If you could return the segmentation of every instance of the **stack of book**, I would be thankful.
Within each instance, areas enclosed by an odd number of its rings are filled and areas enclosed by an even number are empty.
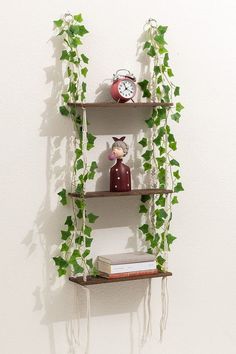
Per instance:
[[[98,256],[97,261],[97,267],[99,274],[99,276],[111,279],[123,277],[143,275],[151,275],[157,273],[156,265],[155,256],[141,251],[139,252],[133,252],[127,253]]]

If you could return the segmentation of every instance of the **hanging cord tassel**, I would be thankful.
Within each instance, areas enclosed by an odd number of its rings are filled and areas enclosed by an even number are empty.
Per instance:
[[[82,150],[84,166],[84,174],[86,173],[87,165],[87,125],[86,108],[84,107],[82,107]],[[83,228],[82,226],[83,232],[83,243],[85,246],[86,239],[84,231],[85,226],[86,222],[86,211],[84,207],[83,212],[82,218],[82,222]],[[83,280],[86,281],[87,279],[87,274],[86,269],[84,266]],[[86,184],[84,184],[84,191],[83,189],[84,195],[86,192]]]
[[[86,315],[87,319],[87,336],[86,347],[85,354],[89,354],[89,350],[90,336],[90,330],[91,312],[91,303],[90,294],[90,290],[85,286],[84,288],[86,292],[86,297],[87,307],[86,305],[87,313]]]
[[[168,289],[167,285],[168,285],[167,281],[167,277],[163,277],[162,279],[161,286],[161,291],[162,309],[162,314],[160,322],[160,342],[162,342],[163,338],[164,330],[166,330],[167,321],[168,317],[169,297],[168,293]]]

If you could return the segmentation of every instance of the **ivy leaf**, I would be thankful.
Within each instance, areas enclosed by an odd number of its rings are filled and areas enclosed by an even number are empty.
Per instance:
[[[72,25],[69,27],[69,31],[73,34],[81,36],[83,36],[87,33],[89,33],[87,29],[83,26],[85,25]]]
[[[66,268],[68,266],[68,262],[65,260],[60,256],[56,257],[53,257],[53,259],[55,263],[55,265],[61,268]]]
[[[158,206],[160,206],[164,207],[165,205],[165,198],[162,194],[158,199],[155,204]]]
[[[81,73],[85,78],[86,76],[88,71],[89,70],[85,67],[81,69]]]
[[[60,60],[69,60],[70,57],[68,52],[65,50],[63,50],[61,55]]]
[[[147,145],[147,138],[141,138],[143,139],[138,142],[140,144],[144,147],[148,146]]]
[[[177,196],[174,196],[172,199],[172,203],[171,201],[172,205],[177,204],[178,204],[178,200]]]
[[[93,213],[89,213],[87,216],[89,223],[95,223],[96,219],[97,221],[98,216],[94,215]]]
[[[71,41],[71,46],[75,48],[77,48],[78,45],[82,45],[82,43],[79,37],[74,37]]]
[[[61,198],[60,202],[61,202],[62,205],[66,205],[67,203],[67,197],[66,193],[67,194],[65,189],[62,189],[61,191],[57,193]]]
[[[149,161],[152,156],[153,150],[146,150],[146,152],[145,153],[141,155],[145,160],[145,161]]]
[[[171,115],[171,119],[179,123],[179,120],[181,116],[177,111],[176,113]]]
[[[176,86],[174,91],[174,95],[177,96],[180,94],[180,87]]]
[[[94,142],[96,138],[93,134],[89,133],[87,133],[87,150],[89,150],[94,147]]]
[[[162,256],[158,256],[157,259],[158,263],[162,266],[165,262],[165,260]]]
[[[151,43],[147,41],[146,41],[143,47],[143,49],[149,48],[151,45]]]
[[[55,20],[53,21],[56,27],[61,27],[63,23],[63,20],[61,19],[57,20]]]
[[[74,18],[77,22],[81,22],[79,23],[83,22],[83,19],[81,14],[77,14],[79,15],[74,15]]]
[[[167,234],[166,237],[168,245],[171,245],[176,238],[176,237],[170,234]]]
[[[67,216],[65,223],[65,225],[68,225],[68,227],[74,226],[73,225],[72,217],[71,216]]]
[[[171,68],[168,68],[167,71],[167,73],[169,77],[173,77],[174,75]]]
[[[178,161],[174,159],[172,159],[171,161],[170,159],[170,164],[173,166],[178,166],[179,168],[180,165]]]
[[[73,267],[75,275],[76,274],[78,274],[83,273],[84,269],[83,267],[79,265],[77,261],[76,260],[72,262]]]
[[[81,245],[83,242],[83,236],[79,236],[75,239],[75,243]]]
[[[144,224],[140,227],[139,228],[144,234],[148,233],[149,226],[147,225],[149,224]]]
[[[160,157],[156,159],[159,167],[160,167],[166,162],[166,158],[163,156],[164,157]]]
[[[164,149],[161,145],[159,148],[160,155],[164,154],[166,150],[165,151],[165,147]]]
[[[150,163],[146,162],[145,162],[143,166],[145,171],[149,170],[153,167],[152,166]]]
[[[81,57],[84,63],[88,64],[89,59],[86,55],[82,54],[81,53]]]
[[[84,166],[83,160],[82,159],[78,159],[80,160],[77,160],[76,167],[77,170],[82,169]]]
[[[69,114],[69,112],[67,108],[65,107],[67,106],[60,106],[59,109],[60,113],[65,116],[68,116]]]
[[[71,236],[71,232],[69,231],[61,230],[61,239],[65,241]]]
[[[85,241],[85,246],[87,247],[91,247],[91,246],[93,239],[91,238],[86,238]]]
[[[145,239],[147,241],[151,241],[155,238],[154,237],[151,233],[147,233]]]
[[[168,52],[166,48],[164,47],[160,47],[159,50],[159,52],[161,55]]]
[[[156,76],[160,73],[161,73],[160,66],[154,66],[154,72]]]
[[[72,264],[76,261],[76,259],[81,257],[81,255],[78,249],[74,249],[74,250],[71,256],[70,255],[69,263]]]
[[[185,107],[179,102],[177,103],[176,104],[176,111],[179,112]]]
[[[84,199],[77,199],[76,198],[75,203],[78,209],[84,210],[85,206],[85,204],[83,200]]]
[[[64,242],[61,246],[61,247],[60,251],[63,252],[67,252],[69,250],[69,246],[65,243]]]
[[[93,268],[93,262],[92,258],[87,260],[86,259],[86,264],[91,268]]]
[[[141,88],[143,90],[147,89],[147,87],[149,83],[149,81],[148,80],[144,80],[140,82],[138,82],[138,84]]]
[[[60,277],[66,274],[66,269],[64,268],[59,268],[58,271],[58,276]]]
[[[145,121],[149,128],[152,128],[154,126],[155,122],[153,118],[152,117],[146,120]]]
[[[166,44],[167,44],[165,40],[164,39],[164,35],[162,34],[158,34],[160,35],[156,35],[154,38],[155,41],[162,47]]]
[[[157,29],[160,34],[163,34],[167,31],[168,27],[169,26],[162,26],[160,25]]]
[[[65,103],[67,103],[69,99],[69,94],[65,93],[67,94],[63,94],[60,96],[62,96]]]
[[[174,175],[176,179],[180,179],[179,170],[178,170],[174,172],[173,171],[173,175]]]
[[[177,192],[184,191],[184,189],[181,182],[178,182],[176,186],[174,188],[174,192]]]
[[[76,157],[78,160],[82,155],[82,150],[77,148],[75,151]]]
[[[164,56],[163,63],[166,67],[168,66],[169,56],[167,52]]]
[[[85,92],[86,92],[87,86],[88,85],[84,82],[82,82],[82,91]]]
[[[139,213],[147,213],[148,211],[148,209],[144,206],[146,205],[141,205],[140,204]]]
[[[142,195],[141,197],[141,201],[144,203],[151,199],[151,196],[149,195]]]
[[[89,238],[91,236],[92,228],[86,225],[85,224],[84,230],[84,234],[88,236]]]
[[[88,249],[87,249],[83,252],[82,257],[85,258],[90,254],[90,250]]]
[[[143,96],[141,97],[146,98],[144,97],[149,98],[151,97],[151,92],[147,89],[146,88],[143,92]]]
[[[69,92],[72,93],[76,93],[77,89],[77,87],[75,83],[71,82],[70,83],[68,89]]]
[[[90,168],[90,171],[95,171],[98,167],[97,163],[95,162],[97,161],[92,161]]]
[[[152,56],[150,57],[154,57],[156,54],[155,48],[151,45],[150,49],[148,50],[147,55]]]
[[[83,191],[83,183],[78,183],[76,187],[76,193],[77,193],[81,194]]]
[[[168,215],[165,210],[164,208],[160,208],[162,209],[157,209],[155,212],[155,213],[157,217],[158,218],[162,219],[166,219]]]

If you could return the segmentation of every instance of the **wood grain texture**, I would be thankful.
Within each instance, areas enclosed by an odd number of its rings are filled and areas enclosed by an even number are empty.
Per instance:
[[[107,283],[111,283],[125,281],[129,281],[145,279],[161,277],[173,276],[171,272],[157,272],[159,273],[148,275],[140,275],[124,277],[111,279],[108,279],[97,276],[98,277],[89,276],[87,277],[87,281],[85,282],[82,277],[69,277],[69,280],[80,285],[84,286],[102,284]]]
[[[92,192],[88,192],[85,194],[85,198],[108,197],[112,197],[127,196],[144,195],[163,194],[169,194],[173,192],[172,190],[162,189],[133,189],[133,190],[125,192],[118,192],[102,191]],[[75,198],[79,198],[82,196],[78,193],[69,193],[68,195],[71,197]]]
[[[73,106],[81,108],[81,107],[88,108],[128,108],[126,107],[133,108],[139,108],[144,107],[142,108],[149,107],[159,107],[157,106],[165,107],[169,107],[173,106],[173,103],[153,102],[139,102],[127,103],[107,102],[95,102],[91,103],[68,103],[69,106]]]

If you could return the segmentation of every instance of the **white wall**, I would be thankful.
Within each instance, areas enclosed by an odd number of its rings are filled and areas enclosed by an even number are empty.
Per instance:
[[[90,34],[87,38],[84,50],[90,58],[88,81],[88,101],[103,97],[102,88],[103,80],[112,76],[116,69],[127,67],[140,78],[141,63],[137,60],[137,42],[142,33],[143,24],[150,17],[157,18],[160,23],[169,26],[168,37],[170,55],[176,81],[182,88],[182,101],[186,108],[180,125],[175,130],[178,140],[177,158],[182,162],[182,174],[185,191],[181,196],[181,203],[175,211],[172,230],[178,237],[170,257],[170,268],[175,275],[168,281],[170,298],[168,325],[163,344],[159,344],[159,323],[161,307],[159,279],[152,280],[152,336],[145,341],[144,331],[147,318],[146,300],[147,280],[90,287],[91,299],[90,354],[142,354],[151,353],[174,354],[236,354],[236,317],[235,248],[236,244],[235,191],[236,170],[235,163],[236,144],[235,95],[235,4],[234,0],[218,1],[123,1],[43,1],[39,2],[30,1],[4,2],[1,9],[1,161],[1,217],[1,331],[0,354],[67,354],[84,353],[86,344],[85,293],[79,287],[57,278],[51,258],[59,241],[59,232],[67,211],[59,205],[56,193],[68,179],[66,169],[70,156],[65,156],[72,130],[69,121],[60,117],[57,111],[60,82],[59,43],[54,39],[52,22],[68,9],[74,13],[82,12]],[[101,215],[95,233],[94,254],[136,248],[135,226],[138,221],[136,210],[138,199],[132,198],[122,199],[110,201],[89,201],[90,208]],[[120,116],[110,110],[105,113],[93,111],[90,118],[91,128],[98,136],[96,154],[101,172],[96,187],[101,189],[107,188],[109,163],[104,152],[113,135],[126,134],[132,146],[129,161],[133,168],[132,157],[135,153],[137,135],[143,126],[143,113]]]

